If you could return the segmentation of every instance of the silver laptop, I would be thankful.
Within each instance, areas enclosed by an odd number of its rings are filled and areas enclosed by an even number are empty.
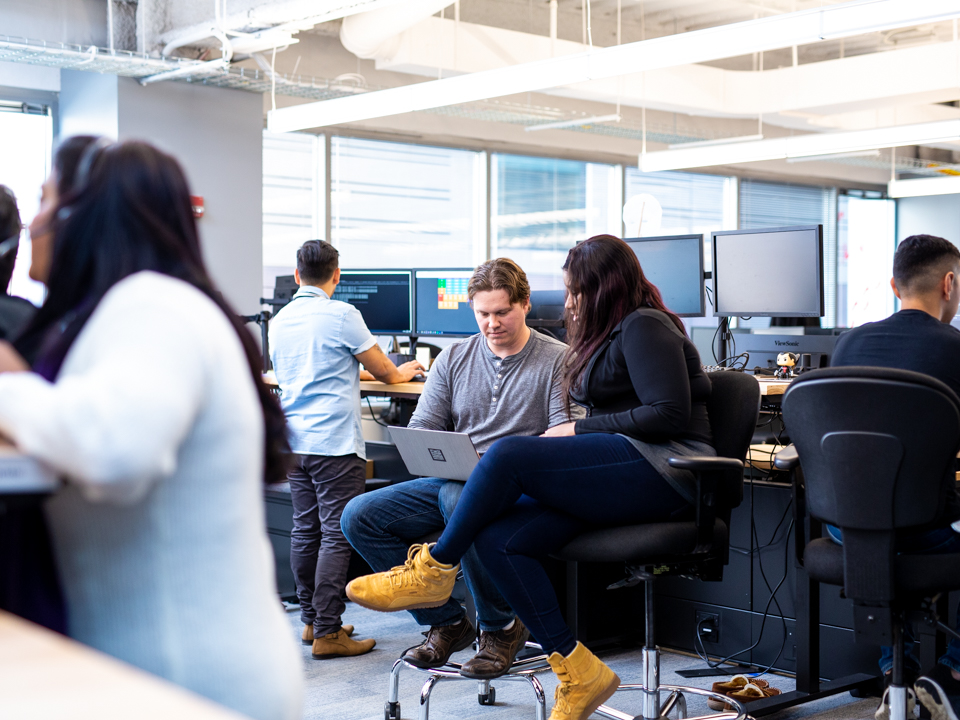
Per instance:
[[[390,434],[409,472],[414,475],[462,481],[466,481],[479,461],[479,456],[468,434],[401,427],[390,427]]]

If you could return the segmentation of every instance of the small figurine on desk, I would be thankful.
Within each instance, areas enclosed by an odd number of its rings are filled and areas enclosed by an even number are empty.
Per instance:
[[[774,373],[774,377],[780,379],[787,379],[793,377],[795,374],[793,369],[797,362],[797,356],[791,352],[784,352],[777,355],[777,360],[778,370]]]

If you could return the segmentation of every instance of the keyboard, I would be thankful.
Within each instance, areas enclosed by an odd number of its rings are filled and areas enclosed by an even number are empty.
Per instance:
[[[429,373],[423,373],[412,378],[409,382],[426,382]]]

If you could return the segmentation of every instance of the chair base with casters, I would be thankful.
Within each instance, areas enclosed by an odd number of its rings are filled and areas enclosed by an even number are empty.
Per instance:
[[[492,683],[498,680],[528,682],[536,697],[536,720],[546,720],[546,704],[543,686],[535,674],[549,669],[545,654],[540,655],[517,659],[505,674],[493,680],[473,680],[460,675],[461,663],[449,662],[438,668],[420,668],[406,662],[401,658],[394,662],[390,675],[388,697],[384,710],[385,720],[400,720],[399,687],[400,671],[405,667],[430,674],[420,692],[418,720],[429,720],[429,702],[433,690],[438,683],[445,680],[476,681],[478,689],[478,701],[480,705],[494,705],[496,700],[496,690]],[[543,651],[539,645],[528,641],[526,648]]]
[[[645,607],[645,638],[642,653],[644,682],[640,684],[621,684],[616,692],[633,691],[642,693],[642,712],[636,716],[622,712],[606,705],[599,706],[594,713],[613,720],[659,720],[666,717],[676,709],[677,720],[687,719],[687,704],[685,695],[695,695],[720,701],[734,707],[733,712],[712,713],[705,717],[714,720],[745,720],[747,713],[742,703],[725,695],[704,689],[688,686],[664,685],[660,683],[660,651],[655,641],[654,596],[653,582],[656,574],[665,574],[671,570],[668,565],[628,566],[628,578],[616,587],[621,587],[644,583]],[[594,558],[592,551],[587,550],[591,545],[604,544],[603,540],[613,539],[610,535],[633,531],[640,535],[653,536],[656,532],[656,525],[598,531],[581,536],[563,550],[559,556],[563,559],[581,561]],[[687,560],[672,569],[685,575],[697,571]],[[661,693],[670,693],[661,703]],[[609,538],[601,538],[606,533]]]

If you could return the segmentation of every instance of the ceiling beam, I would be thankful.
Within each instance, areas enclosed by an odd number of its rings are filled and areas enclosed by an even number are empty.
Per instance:
[[[273,110],[268,113],[269,130],[284,132],[351,122],[568,85],[576,83],[692,63],[699,63],[763,51],[938,21],[960,16],[960,6],[953,0],[857,0],[852,2],[658,38],[461,76]]]

